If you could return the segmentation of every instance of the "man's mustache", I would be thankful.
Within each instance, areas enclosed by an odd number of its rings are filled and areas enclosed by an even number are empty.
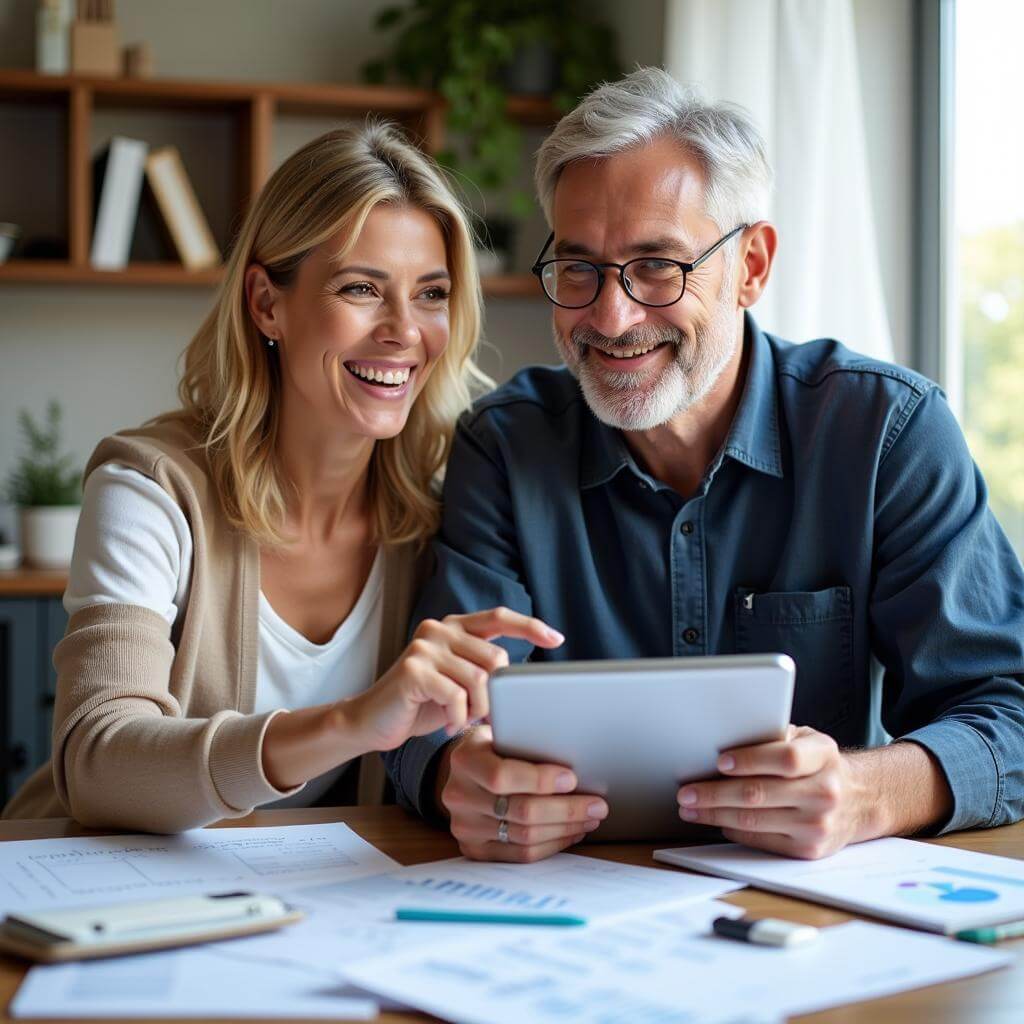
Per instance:
[[[632,328],[615,337],[607,337],[589,325],[580,325],[573,329],[570,335],[570,340],[581,356],[587,346],[593,347],[611,352],[620,349],[641,348],[668,342],[677,347],[684,341],[685,335],[678,329],[662,326],[642,324]]]

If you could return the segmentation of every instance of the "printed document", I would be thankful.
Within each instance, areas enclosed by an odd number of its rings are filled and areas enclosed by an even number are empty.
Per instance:
[[[463,1024],[566,1024],[647,1024],[705,1024],[772,1019],[801,1014],[989,971],[1011,962],[1011,954],[886,926],[857,921],[825,929],[817,942],[790,950],[746,944],[710,935],[710,922],[719,914],[737,915],[742,911],[728,904],[710,902],[628,918],[604,927],[581,929],[521,929],[516,935],[437,950],[425,947],[399,955],[354,964],[346,971],[351,981],[363,988]]]
[[[485,936],[522,932],[522,928],[394,922],[397,906],[456,907],[577,914],[593,921],[706,899],[740,888],[740,883],[564,854],[535,865],[482,864],[460,858],[403,868],[342,824],[270,828],[200,829],[177,836],[94,837],[0,843],[0,910],[91,904],[247,888],[281,895],[308,915],[305,921],[273,933],[128,959],[32,968],[19,991],[13,1013],[27,1017],[212,1016],[365,1017],[376,1010],[374,1000],[348,986],[345,969],[356,960],[455,944],[472,949]]]
[[[532,864],[489,863],[457,858],[403,867],[370,876],[303,887],[295,895],[303,901],[321,902],[343,909],[349,919],[353,915],[388,920],[399,907],[413,907],[582,916],[591,922],[709,898],[740,888],[743,884],[563,853]]]
[[[404,951],[468,943],[472,947],[489,936],[522,933],[524,926],[396,922],[393,913],[400,906],[547,913],[581,916],[593,924],[655,909],[705,901],[741,887],[739,883],[568,854],[559,854],[544,861],[525,865],[478,862],[460,858],[410,866],[363,878],[299,888],[288,893],[289,903],[308,914],[305,921],[282,931],[231,941],[235,955],[272,962],[295,962],[338,969],[364,958],[396,955]]]
[[[397,863],[341,823],[271,827],[197,829],[173,836],[146,835],[72,838],[0,842],[0,914],[32,908],[85,906],[244,889],[282,895],[297,887],[331,884],[395,868]]]
[[[654,851],[655,860],[716,876],[735,879],[765,889],[874,916],[930,931],[949,933],[1024,919],[1024,861],[900,838],[885,838],[846,847],[830,857],[815,861],[792,859],[730,843]]]
[[[377,1001],[366,994],[357,995],[335,974],[292,966],[263,964],[256,970],[250,961],[236,959],[229,944],[223,943],[219,952],[205,946],[105,960],[33,967],[10,1005],[12,1017],[79,1018],[165,1017],[170,1018],[294,1018],[371,1019],[377,1016]]]
[[[292,889],[335,883],[394,868],[398,864],[341,823],[276,827],[197,829],[175,836],[122,836],[0,842],[0,913],[39,907],[83,906],[244,889],[283,895],[289,900]],[[292,961],[263,962],[256,970],[251,960],[234,957],[234,945],[240,940],[102,961],[32,967],[11,1005],[14,1017],[284,1017],[369,1019],[377,1015],[377,1001],[363,993],[354,995],[334,963],[332,971]],[[303,927],[304,921],[283,930]]]

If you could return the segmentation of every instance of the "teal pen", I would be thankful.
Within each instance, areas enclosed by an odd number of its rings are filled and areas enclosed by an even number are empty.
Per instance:
[[[505,913],[424,909],[414,908],[400,908],[395,911],[395,919],[402,921],[474,923],[489,924],[518,924],[556,926],[582,926],[587,923],[584,918],[568,915],[543,915],[523,913]]]
[[[1024,936],[1024,920],[993,927],[966,930],[955,933],[955,939],[983,944],[992,944],[1005,939],[1015,938]]]

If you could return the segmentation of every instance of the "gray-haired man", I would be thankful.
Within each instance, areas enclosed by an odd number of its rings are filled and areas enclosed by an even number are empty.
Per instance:
[[[460,423],[447,475],[437,567],[422,596],[416,620],[481,608],[499,604],[540,617],[567,637],[562,647],[533,656],[570,659],[787,651],[799,668],[789,739],[722,754],[722,780],[681,787],[677,799],[682,819],[721,827],[729,838],[786,854],[815,858],[874,836],[1003,824],[1024,815],[1024,570],[986,505],[985,488],[943,397],[933,384],[908,370],[864,359],[830,339],[795,346],[760,331],[747,312],[768,284],[777,234],[764,218],[770,174],[759,135],[742,111],[705,103],[657,69],[644,69],[594,92],[559,124],[538,155],[537,188],[554,233],[534,268],[554,306],[555,342],[567,368],[528,370],[482,401]],[[498,758],[486,726],[451,740],[439,734],[410,742],[386,758],[401,799],[427,815],[446,814],[465,855],[530,861],[562,849],[596,827],[608,811],[603,800],[575,793],[576,779],[565,769]],[[526,657],[528,646],[506,643],[510,658]]]

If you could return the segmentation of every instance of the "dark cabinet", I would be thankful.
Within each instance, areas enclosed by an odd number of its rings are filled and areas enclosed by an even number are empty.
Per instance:
[[[35,769],[49,757],[56,680],[52,662],[53,649],[64,633],[67,619],[60,598],[54,597],[0,598],[0,803],[5,802]]]

